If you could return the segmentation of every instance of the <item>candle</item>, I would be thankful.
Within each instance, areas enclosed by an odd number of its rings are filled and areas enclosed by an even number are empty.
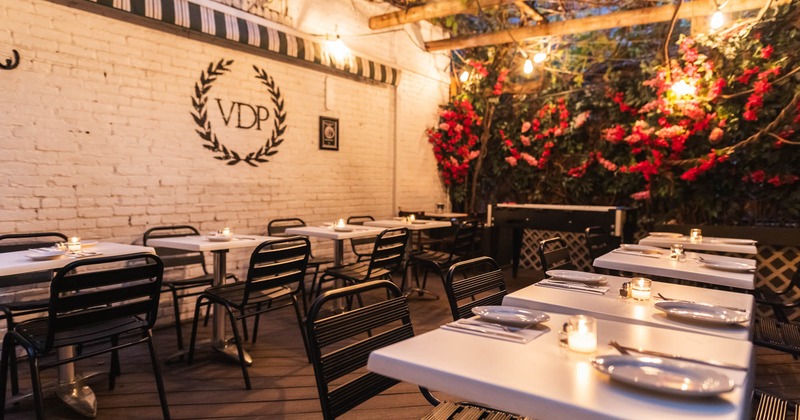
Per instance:
[[[702,233],[701,229],[697,228],[695,228],[690,230],[690,241],[693,242],[701,242],[702,240]]]
[[[569,318],[568,323],[568,329],[567,336],[568,348],[573,351],[583,353],[591,353],[596,351],[597,345],[596,321],[594,318],[582,315],[577,315]]]
[[[647,278],[640,277],[632,278],[631,285],[631,297],[637,300],[643,300],[641,301],[649,300],[651,295],[651,280]]]
[[[81,250],[81,245],[80,238],[78,237],[70,237],[67,244],[67,249],[71,252],[80,252]]]
[[[415,220],[415,216],[412,214],[408,216],[408,219],[410,223],[413,223]]]
[[[670,258],[679,261],[684,261],[686,257],[685,253],[684,252],[684,248],[682,244],[673,244],[670,248]]]
[[[335,225],[336,228],[345,228],[346,224],[344,219],[338,219],[338,220]]]
[[[232,233],[231,232],[230,228],[226,227],[225,226],[222,230],[221,234],[224,236],[231,236]]]

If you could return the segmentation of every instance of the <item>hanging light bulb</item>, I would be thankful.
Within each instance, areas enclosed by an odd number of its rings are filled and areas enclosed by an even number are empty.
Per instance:
[[[544,62],[547,58],[547,53],[543,51],[539,51],[541,52],[536,53],[533,58],[533,61],[538,64]]]
[[[696,87],[688,83],[683,80],[679,80],[679,81],[673,84],[671,88],[674,93],[679,96],[690,95],[694,95],[696,92]]]
[[[710,25],[711,29],[715,30],[718,29],[723,26],[724,22],[724,17],[723,13],[719,10],[718,10],[712,14],[710,21]]]
[[[523,70],[525,74],[529,74],[532,73],[533,69],[533,63],[531,59],[526,59],[524,63],[524,65]]]
[[[469,78],[469,72],[465,70],[461,73],[460,78],[461,82],[467,82]]]
[[[328,41],[328,47],[331,53],[337,61],[341,61],[349,54],[349,50],[347,46],[343,42],[337,34],[336,41]]]

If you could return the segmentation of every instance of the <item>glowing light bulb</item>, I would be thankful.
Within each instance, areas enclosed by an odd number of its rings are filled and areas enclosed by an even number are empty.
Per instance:
[[[531,59],[526,59],[525,63],[524,64],[523,70],[525,74],[529,74],[532,73],[533,69],[533,63]]]
[[[682,80],[680,80],[673,84],[671,88],[674,93],[679,96],[692,95],[696,94],[696,87]]]
[[[349,54],[349,50],[342,40],[337,35],[337,40],[328,42],[328,47],[331,53],[337,61],[341,61]]]
[[[723,26],[724,22],[724,16],[722,12],[718,10],[712,14],[710,21],[710,27],[715,30],[718,29]]]
[[[547,54],[545,52],[541,51],[534,55],[533,60],[536,63],[540,63],[544,62],[547,58]]]
[[[465,70],[461,73],[460,78],[461,82],[467,82],[467,81],[469,78],[469,72]]]

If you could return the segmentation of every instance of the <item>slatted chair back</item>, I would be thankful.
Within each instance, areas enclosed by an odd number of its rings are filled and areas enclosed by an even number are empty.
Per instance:
[[[295,236],[276,240],[266,241],[257,246],[251,255],[241,307],[247,305],[251,295],[268,290],[285,286],[295,291],[304,279],[310,252],[310,242],[306,237]]]
[[[479,306],[492,305],[501,305],[504,297],[507,293],[502,271],[497,263],[491,257],[480,257],[473,259],[459,262],[450,267],[445,278],[445,288],[451,312],[455,320],[472,317],[472,308]]]
[[[537,251],[544,272],[555,269],[574,269],[576,268],[572,260],[571,255],[566,242],[559,236],[540,241]]]
[[[349,410],[398,383],[398,381],[368,371],[340,385],[332,385],[337,379],[353,374],[366,366],[371,351],[414,337],[407,301],[398,287],[390,281],[380,280],[327,291],[317,299],[311,307],[306,322],[306,329],[323,415],[326,420],[335,419]],[[339,314],[329,315],[330,311],[322,308],[333,299],[347,299],[369,291],[383,291],[375,294],[385,300]]]
[[[620,238],[611,236],[603,227],[596,226],[586,228],[585,233],[585,237],[588,253],[592,261],[597,258],[619,247],[620,243]]]
[[[193,267],[200,267],[205,275],[209,274],[202,251],[189,251],[171,248],[159,247],[155,247],[156,252],[163,262],[165,269],[171,269],[180,268],[189,269]],[[191,236],[200,236],[199,232],[195,227],[187,225],[174,225],[172,226],[160,226],[151,228],[146,231],[143,236],[143,245],[148,247],[148,242],[152,239],[169,238]]]
[[[285,232],[287,228],[298,227],[305,227],[306,223],[302,219],[298,218],[284,218],[280,219],[275,219],[269,222],[267,227],[268,235],[271,236],[288,236]]]
[[[0,235],[0,253],[21,251],[36,247],[47,247],[52,246],[59,242],[67,242],[67,236],[58,232],[35,232],[33,233],[24,233],[6,234]]]
[[[374,243],[375,239],[374,237],[367,237],[365,238],[353,238],[350,240],[353,253],[358,256],[360,261],[364,257],[368,257],[369,253],[362,248]],[[348,217],[347,222],[348,225],[364,225],[364,222],[376,220],[371,216],[367,215],[368,216],[352,216]]]
[[[474,221],[465,221],[458,226],[453,242],[450,248],[451,260],[460,257],[467,257],[473,254],[474,250],[474,244],[478,228],[478,222]]]
[[[128,255],[87,259],[74,261],[58,270],[50,285],[50,302],[48,312],[48,331],[43,353],[49,353],[61,336],[69,336],[79,331],[84,342],[92,341],[90,334],[96,335],[97,339],[125,332],[125,325],[129,325],[131,331],[144,331],[152,328],[156,320],[163,273],[163,263],[159,257],[146,253],[137,253]],[[93,324],[114,325],[113,334],[108,331],[96,331],[90,328]],[[133,323],[129,321],[135,317],[140,321]]]
[[[390,270],[401,267],[409,237],[409,231],[405,228],[392,228],[384,231],[377,236],[371,255],[368,269],[365,279],[371,278],[372,274],[381,269]]]

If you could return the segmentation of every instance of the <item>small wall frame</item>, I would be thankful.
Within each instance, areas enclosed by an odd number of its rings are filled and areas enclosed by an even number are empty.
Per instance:
[[[319,149],[324,150],[330,150],[339,151],[339,120],[335,118],[320,116],[319,121]]]

